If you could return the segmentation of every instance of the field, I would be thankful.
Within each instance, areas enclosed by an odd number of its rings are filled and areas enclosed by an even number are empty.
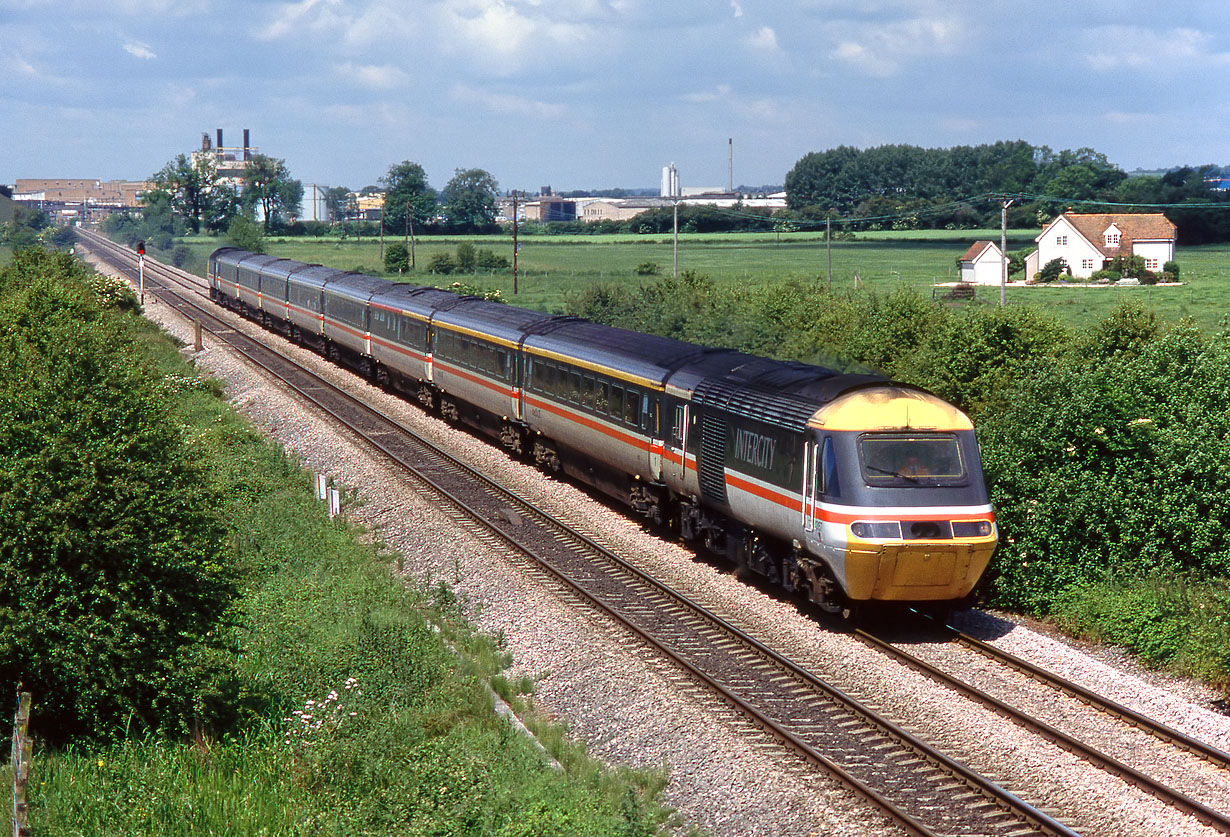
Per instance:
[[[464,239],[443,237],[419,238],[415,251],[417,270],[406,276],[408,281],[445,286],[456,280],[488,289],[499,289],[508,301],[525,307],[562,312],[567,294],[595,283],[643,283],[653,278],[636,274],[638,265],[656,265],[660,275],[670,275],[674,261],[671,236],[520,236],[516,296],[511,271],[474,275],[434,276],[423,271],[435,253],[453,252],[462,239],[512,260],[511,235]],[[1205,329],[1213,330],[1230,310],[1230,244],[1178,248],[1183,284],[1170,287],[1117,287],[1073,285],[1013,286],[1007,290],[1008,305],[1044,306],[1069,324],[1084,324],[1103,315],[1125,300],[1139,300],[1169,322],[1190,316]],[[975,239],[999,239],[999,230],[861,233],[855,241],[832,242],[832,287],[835,292],[886,291],[905,285],[930,298],[937,284],[957,280],[957,260]],[[793,279],[827,283],[829,255],[822,233],[680,235],[678,268],[710,275],[716,282],[764,285]],[[265,243],[269,254],[380,275],[382,263],[379,239],[365,237],[362,241],[330,239],[272,238]],[[194,255],[189,267],[200,272],[209,253],[224,241],[204,236],[188,240]],[[1007,242],[1010,252],[1031,245],[1034,231],[1011,231]],[[978,289],[977,300],[998,303],[999,288]],[[402,239],[388,237],[385,245]]]

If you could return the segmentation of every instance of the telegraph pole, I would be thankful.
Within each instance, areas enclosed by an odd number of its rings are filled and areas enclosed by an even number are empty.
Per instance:
[[[827,261],[827,288],[831,291],[832,275],[831,242],[831,213],[826,219],[826,239]]]
[[[1006,289],[1008,273],[1008,258],[1006,250],[1006,240],[1007,210],[1016,200],[1005,198],[1002,205],[1001,214],[1001,272],[1000,305],[1003,308],[1006,304]]]
[[[513,294],[517,296],[518,292],[518,227],[517,190],[512,190],[513,228]]]

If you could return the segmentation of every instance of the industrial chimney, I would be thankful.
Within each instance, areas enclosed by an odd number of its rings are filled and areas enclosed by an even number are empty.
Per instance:
[[[249,135],[249,128],[243,128],[243,160],[246,162],[251,161]]]
[[[216,139],[217,137],[216,146],[219,152],[224,148],[223,142],[223,129],[219,127],[216,131]]]

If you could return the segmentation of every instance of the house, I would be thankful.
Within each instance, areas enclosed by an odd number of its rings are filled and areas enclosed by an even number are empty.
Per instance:
[[[1035,240],[1039,247],[1026,258],[1025,273],[1030,278],[1052,259],[1062,259],[1074,278],[1088,278],[1093,272],[1103,269],[1114,257],[1132,255],[1144,257],[1147,270],[1158,272],[1166,262],[1175,259],[1176,226],[1159,213],[1141,214],[1084,214],[1067,212],[1062,214],[1049,223]]]
[[[1003,255],[998,245],[990,241],[976,241],[959,260],[960,282],[984,285],[1000,285],[1003,274]]]

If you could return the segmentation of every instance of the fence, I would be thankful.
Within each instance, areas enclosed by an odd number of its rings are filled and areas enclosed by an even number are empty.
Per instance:
[[[12,750],[12,762],[14,779],[13,798],[13,837],[29,837],[30,833],[27,820],[28,810],[26,799],[26,790],[28,781],[32,748],[29,732],[29,720],[31,708],[31,693],[21,691],[21,684],[17,686],[17,708],[14,723]]]

